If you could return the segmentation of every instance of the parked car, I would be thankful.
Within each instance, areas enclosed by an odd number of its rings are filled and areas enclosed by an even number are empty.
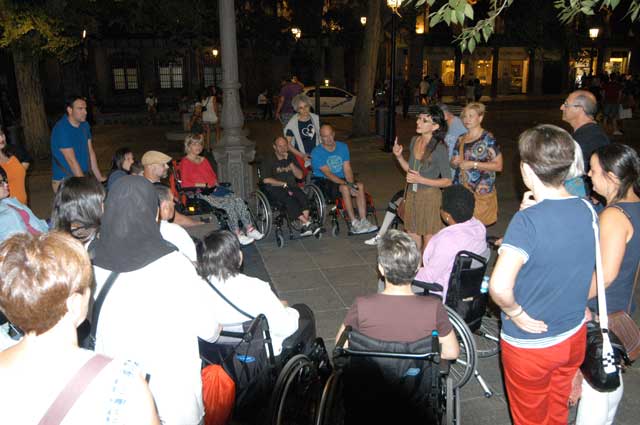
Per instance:
[[[356,99],[355,95],[343,89],[330,86],[322,86],[319,88],[320,92],[320,115],[329,115],[352,114],[354,109]],[[311,86],[309,87],[305,87],[303,91],[311,100],[313,105],[315,105],[315,98],[316,86]]]

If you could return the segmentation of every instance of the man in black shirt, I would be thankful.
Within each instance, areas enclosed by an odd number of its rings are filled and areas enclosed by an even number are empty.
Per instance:
[[[274,154],[268,157],[261,165],[261,175],[267,191],[270,198],[284,205],[290,219],[298,219],[302,225],[300,232],[302,236],[309,236],[320,231],[320,227],[314,227],[309,216],[309,209],[307,199],[304,193],[298,186],[296,180],[303,178],[303,172],[298,166],[292,155],[288,153],[289,143],[284,137],[277,137],[274,142]]]
[[[597,111],[597,102],[595,97],[591,92],[583,90],[578,90],[571,93],[566,100],[561,106],[563,120],[571,125],[574,131],[573,136],[575,140],[581,147],[585,163],[585,175],[590,170],[589,161],[592,153],[600,147],[610,143],[609,138],[600,126],[596,123],[595,118]]]

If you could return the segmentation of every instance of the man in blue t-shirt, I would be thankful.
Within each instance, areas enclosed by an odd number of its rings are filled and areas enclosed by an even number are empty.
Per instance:
[[[321,144],[315,147],[312,152],[311,159],[313,174],[313,182],[318,185],[329,200],[335,200],[339,192],[342,196],[343,202],[351,223],[351,233],[359,234],[377,231],[377,226],[371,224],[366,217],[366,202],[364,186],[361,182],[355,182],[350,162],[350,156],[348,148],[345,143],[335,141],[335,133],[331,125],[326,124],[320,127]],[[356,197],[359,219],[355,217],[353,206],[352,197]]]
[[[91,171],[101,183],[105,180],[100,171],[92,145],[90,125],[86,122],[87,112],[87,103],[81,96],[70,96],[66,102],[66,115],[59,120],[54,127],[51,136],[52,170],[52,188],[56,193],[62,180],[67,177],[74,176],[82,176]]]

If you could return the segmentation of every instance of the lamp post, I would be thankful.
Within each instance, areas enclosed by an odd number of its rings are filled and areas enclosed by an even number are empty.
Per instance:
[[[395,117],[396,113],[395,108],[395,89],[396,67],[396,20],[398,15],[397,11],[403,0],[387,0],[387,6],[392,10],[391,31],[391,64],[390,80],[388,98],[388,105],[387,128],[383,151],[391,153],[395,136]]]
[[[217,90],[218,83],[217,78],[218,73],[217,72],[217,59],[219,54],[219,50],[217,48],[213,48],[211,52],[212,53],[213,61],[214,82],[214,88],[215,86]]]
[[[592,76],[596,73],[594,67],[594,60],[597,54],[597,50],[595,46],[596,39],[598,38],[599,32],[599,28],[595,27],[589,29],[589,36],[592,42],[591,52],[590,57],[590,72]]]

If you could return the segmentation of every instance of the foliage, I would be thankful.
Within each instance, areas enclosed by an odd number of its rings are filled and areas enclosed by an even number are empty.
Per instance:
[[[477,45],[483,41],[487,42],[494,32],[497,17],[508,9],[513,4],[515,0],[490,0],[490,6],[486,16],[482,20],[475,16],[474,6],[477,0],[438,0],[440,7],[429,15],[429,22],[430,28],[442,22],[449,26],[458,24],[462,26],[462,31],[455,39],[462,51],[473,52]],[[566,24],[571,22],[578,14],[592,15],[601,10],[607,10],[612,11],[620,4],[621,0],[554,0],[554,6],[558,11],[558,18],[561,23]],[[640,0],[628,0],[629,4],[625,18],[629,18],[630,22],[636,22],[640,17]],[[426,2],[431,9],[436,4],[436,0],[410,0],[407,4],[417,7],[422,7]],[[468,20],[470,26],[464,26]]]

